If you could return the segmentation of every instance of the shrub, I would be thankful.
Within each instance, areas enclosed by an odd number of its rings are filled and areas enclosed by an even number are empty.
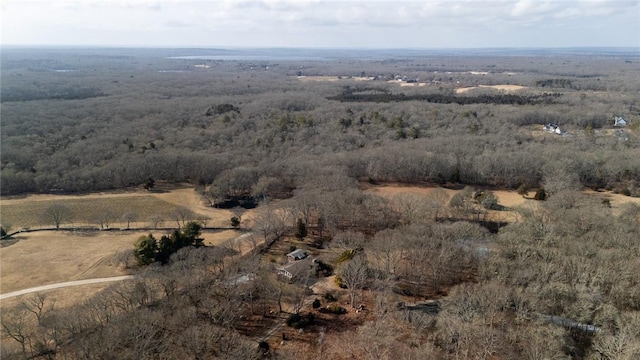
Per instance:
[[[320,308],[321,304],[320,300],[316,298],[313,302],[312,305],[313,308],[316,309]]]
[[[340,263],[353,259],[354,256],[356,255],[357,249],[346,249],[348,250],[344,250],[340,255],[338,259],[338,263]]]
[[[334,295],[330,292],[328,292],[323,295],[324,299],[331,302],[335,302],[337,300]]]
[[[489,191],[487,191],[482,194],[478,200],[483,207],[488,210],[499,210],[500,208],[499,204],[498,203],[498,199],[493,192]]]
[[[331,304],[327,306],[325,307],[327,308],[322,309],[322,312],[340,315],[343,314],[345,314],[347,312],[345,308],[342,307],[337,304]]]
[[[264,354],[267,354],[270,350],[270,345],[265,341],[260,341],[258,345],[259,351],[260,351]]]
[[[309,325],[313,323],[315,319],[315,317],[313,314],[309,313],[309,314],[302,315],[298,314],[291,314],[287,320],[286,322],[288,326],[298,329],[304,328]]]
[[[526,196],[528,193],[528,188],[526,184],[524,183],[523,183],[517,188],[517,192],[519,195]]]
[[[536,191],[534,198],[536,200],[542,201],[546,200],[548,195],[544,189],[541,188]]]
[[[231,224],[232,227],[237,228],[238,228],[240,224],[240,219],[236,216],[232,216],[230,220]]]
[[[315,273],[316,277],[325,277],[329,276],[333,274],[333,268],[332,266],[319,260],[315,262]]]

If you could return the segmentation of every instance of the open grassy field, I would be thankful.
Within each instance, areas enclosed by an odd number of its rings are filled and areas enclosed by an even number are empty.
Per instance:
[[[228,210],[217,209],[205,206],[193,188],[180,187],[176,189],[151,192],[140,190],[125,192],[112,192],[82,195],[32,195],[16,198],[3,198],[0,202],[0,212],[3,225],[10,224],[13,230],[31,228],[54,227],[51,218],[46,216],[46,209],[50,206],[57,203],[62,204],[71,210],[70,220],[64,222],[63,226],[97,226],[97,220],[107,212],[111,214],[111,222],[110,227],[127,227],[127,222],[124,217],[127,213],[134,214],[135,220],[130,223],[131,227],[152,227],[154,222],[159,226],[173,226],[176,222],[174,212],[179,208],[185,208],[189,210],[189,220],[206,220],[206,226],[213,227],[228,227],[231,214]]]
[[[410,186],[399,184],[389,184],[380,186],[368,187],[365,191],[385,198],[390,199],[400,194],[414,194],[418,196],[426,196],[438,187],[432,186]],[[492,190],[498,199],[498,203],[503,206],[508,208],[512,208],[520,206],[536,206],[538,202],[532,199],[534,193],[529,193],[526,198],[512,190]],[[622,204],[630,202],[640,204],[640,198],[636,198],[613,193],[609,191],[598,192],[591,190],[586,190],[582,193],[598,198],[600,200],[609,200],[612,208],[616,209]],[[505,211],[490,211],[491,218],[498,221],[514,221],[518,217],[511,211],[507,210]],[[457,193],[460,190],[442,188],[448,193],[450,197]]]
[[[119,265],[118,253],[124,251],[132,249],[134,241],[141,235],[147,235],[147,232],[103,232],[93,231],[87,232],[47,231],[17,235],[15,243],[0,248],[0,293],[6,293],[32,287],[69,281],[125,275],[130,272]],[[205,231],[202,235],[206,246],[220,245],[243,234],[234,230],[223,230],[221,231]],[[153,235],[159,239],[165,232],[154,232]]]

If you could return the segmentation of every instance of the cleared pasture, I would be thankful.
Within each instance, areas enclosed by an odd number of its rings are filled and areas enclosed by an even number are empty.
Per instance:
[[[141,231],[111,232],[89,231],[80,232],[62,231],[44,231],[18,235],[14,244],[0,248],[0,293],[6,293],[32,287],[69,281],[125,275],[131,273],[122,265],[119,253],[133,249],[133,244],[138,237],[150,233]],[[205,231],[202,235],[206,246],[220,245],[243,234],[234,230],[224,230],[222,231]],[[167,232],[156,231],[152,234],[158,239]]]
[[[408,186],[400,184],[389,184],[377,186],[369,187],[364,191],[389,199],[391,199],[400,194],[413,194],[417,196],[426,196],[439,187],[432,186]],[[536,206],[539,202],[533,199],[533,192],[529,193],[526,198],[512,190],[490,190],[497,196],[499,205],[509,208],[524,206]],[[603,191],[599,192],[591,190],[584,190],[583,193],[601,200],[608,200],[613,208],[618,208],[625,203],[633,203],[640,204],[640,198],[636,198],[614,193],[609,191]],[[489,211],[490,218],[494,220],[511,222],[518,218],[514,212],[509,209],[504,211]],[[460,190],[443,188],[451,198]]]
[[[142,191],[126,193],[108,193],[84,195],[31,195],[26,197],[10,199],[1,199],[0,204],[0,212],[3,224],[10,224],[13,230],[29,228],[53,227],[54,224],[50,216],[45,215],[47,208],[56,203],[62,204],[71,210],[71,216],[69,221],[65,221],[62,225],[66,227],[73,226],[98,226],[100,220],[108,219],[111,227],[127,228],[126,214],[133,214],[133,219],[130,224],[131,228],[160,226],[158,227],[174,226],[178,217],[176,209],[186,209],[186,220],[198,220],[204,222],[207,227],[228,227],[231,214],[228,210],[211,208],[203,205],[197,193],[191,188],[181,188],[170,191],[150,192]]]

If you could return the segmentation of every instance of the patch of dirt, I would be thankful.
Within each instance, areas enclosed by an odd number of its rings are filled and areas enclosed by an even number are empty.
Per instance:
[[[336,334],[355,329],[368,321],[373,320],[375,316],[374,299],[374,294],[366,290],[359,293],[359,304],[363,305],[363,310],[352,309],[348,303],[348,295],[345,290],[343,295],[339,297],[336,302],[329,302],[321,298],[321,308],[331,304],[336,304],[346,309],[346,313],[340,314],[323,313],[308,306],[301,311],[302,314],[312,313],[315,318],[314,324],[305,327],[302,331],[289,327],[285,326],[278,332],[273,334],[268,340],[271,348],[285,350],[289,352],[293,349],[304,347],[314,348],[317,344],[320,334]],[[284,334],[286,340],[282,341],[282,334]]]
[[[405,193],[414,194],[418,196],[427,196],[439,186],[416,186],[397,184],[384,184],[386,185],[371,186],[367,185],[363,191],[389,199],[393,199],[397,195]],[[525,197],[512,190],[502,190],[475,188],[478,190],[490,190],[496,195],[499,204],[507,208],[512,208],[522,206],[528,206],[535,207],[539,205],[539,201],[533,200],[533,192],[531,192]],[[602,191],[584,190],[583,193],[590,196],[594,196],[602,200],[608,199],[611,203],[612,208],[619,208],[622,204],[630,202],[640,204],[640,198],[636,198],[614,193],[610,191]],[[517,220],[518,216],[516,212],[507,210],[503,211],[492,211],[488,212],[487,220],[502,222],[513,222]],[[460,191],[455,189],[443,188],[450,197]]]
[[[470,87],[457,88],[455,93],[464,93],[470,91],[474,89],[483,88],[489,88],[506,91],[515,91],[523,89],[527,88],[526,87],[517,85],[511,85],[503,84],[501,85],[482,85]]]
[[[422,196],[426,196],[438,188],[442,188],[451,197],[461,190],[446,188],[435,186],[417,186],[394,184],[387,184],[389,185],[384,185],[369,187],[365,191],[376,195],[390,199],[397,195],[405,193],[414,194]],[[499,204],[508,207],[512,207],[522,205],[528,203],[535,203],[534,200],[524,198],[515,191],[509,190],[491,190],[498,198]],[[488,190],[481,188],[476,188],[479,190]]]
[[[333,82],[341,80],[366,81],[370,81],[374,79],[371,77],[350,77],[330,76],[297,76],[298,80],[304,82]]]

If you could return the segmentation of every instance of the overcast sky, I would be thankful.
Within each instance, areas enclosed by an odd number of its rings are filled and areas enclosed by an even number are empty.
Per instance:
[[[640,0],[447,0],[443,1],[315,0],[51,0],[42,1],[21,0],[0,0],[2,26],[1,43],[5,45],[78,45],[172,47],[286,47],[439,48],[534,47],[581,47],[585,46],[640,47]]]

